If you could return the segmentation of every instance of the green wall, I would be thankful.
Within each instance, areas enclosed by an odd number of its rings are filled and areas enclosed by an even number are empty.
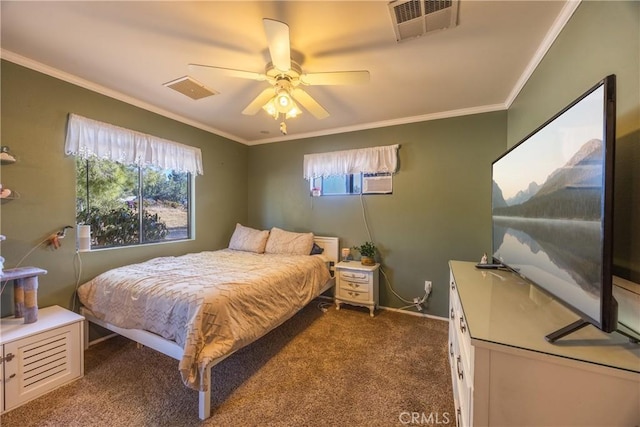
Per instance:
[[[64,154],[67,117],[69,112],[201,148],[205,175],[195,178],[196,239],[188,241],[97,251],[82,254],[81,283],[110,268],[155,257],[226,247],[236,222],[247,218],[247,161],[248,147],[167,118],[2,60],[1,67],[1,145],[7,145],[18,160],[15,164],[1,166],[1,184],[20,193],[20,199],[1,202],[0,232],[8,237],[0,246],[6,268],[13,267],[45,238],[66,225],[75,225],[75,159]],[[39,280],[39,306],[57,304],[70,309],[76,284],[79,263],[75,257],[75,230],[70,230],[57,251],[43,245],[36,248],[23,262],[21,266],[37,266],[49,272]],[[13,314],[13,292],[10,283],[1,295],[1,316]]]
[[[640,166],[640,1],[583,1],[573,15],[508,111],[508,144],[513,145],[607,75],[617,74],[617,101],[615,182],[614,249],[615,273],[632,281],[640,282]]]
[[[75,169],[73,159],[63,154],[67,113],[73,113],[202,148],[205,174],[196,179],[196,237],[193,241],[83,253],[81,282],[109,268],[162,255],[173,255],[226,246],[236,221],[260,228],[278,227],[340,237],[342,246],[352,246],[369,239],[363,222],[363,203],[373,239],[379,246],[384,272],[399,294],[408,299],[422,295],[425,280],[433,280],[434,288],[426,313],[443,317],[448,313],[448,259],[478,260],[482,253],[490,250],[490,164],[494,159],[607,74],[615,73],[618,77],[615,244],[616,273],[633,281],[640,281],[640,159],[640,2],[582,2],[508,111],[482,114],[249,147],[5,61],[1,65],[1,143],[9,146],[20,162],[1,168],[1,183],[21,193],[21,199],[2,202],[0,225],[8,239],[0,248],[9,268],[51,233],[74,222]],[[394,178],[394,194],[385,195],[309,197],[308,183],[302,177],[303,154],[393,144],[400,144],[400,170]],[[49,273],[40,279],[40,306],[58,304],[70,308],[76,282],[75,233],[71,232],[58,251],[39,246],[22,264],[46,268]],[[383,276],[380,293],[382,306],[399,307],[406,305],[392,295]],[[2,294],[2,315],[11,314],[12,291],[9,286]]]
[[[266,229],[275,226],[297,231],[312,230],[315,234],[340,237],[340,247],[350,247],[369,240],[363,217],[363,204],[373,240],[378,244],[383,269],[398,294],[408,300],[424,295],[424,280],[433,281],[433,291],[426,313],[446,317],[448,309],[448,263],[450,259],[477,260],[491,249],[490,192],[490,164],[506,147],[506,112],[497,112],[404,125],[251,147],[249,154],[249,221],[252,226]],[[303,179],[303,154],[333,151],[399,143],[399,172],[393,177],[393,195],[335,196],[309,197],[309,182]],[[401,307],[406,305],[389,291],[386,280],[381,275],[380,302],[382,306]],[[296,127],[293,120],[289,128]]]

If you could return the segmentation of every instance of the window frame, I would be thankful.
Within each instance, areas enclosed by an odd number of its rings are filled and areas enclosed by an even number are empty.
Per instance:
[[[325,193],[325,189],[324,180],[328,178],[320,176],[309,180],[310,186],[310,194],[312,197],[333,196],[339,196],[362,195],[362,181],[364,174],[362,173],[356,173],[354,174],[339,175],[329,178],[334,178],[339,176],[344,178],[346,180],[345,184],[347,191],[343,193]]]
[[[187,210],[187,237],[183,238],[167,239],[152,241],[145,241],[144,232],[144,214],[145,210],[144,205],[144,172],[147,166],[133,165],[124,165],[136,169],[135,173],[137,181],[137,194],[135,200],[138,206],[143,208],[138,211],[138,240],[136,243],[124,244],[117,244],[105,246],[94,246],[93,239],[91,242],[90,251],[95,251],[119,249],[152,245],[163,244],[176,243],[195,240],[196,231],[195,226],[195,180],[196,174],[189,172],[184,172],[187,176],[186,180]],[[110,159],[86,158],[77,158],[77,161],[85,163],[86,176],[83,179],[87,193],[88,203],[87,210],[91,205],[91,199],[88,188],[90,180],[89,165],[91,161],[106,161],[122,165],[122,164]],[[76,187],[76,222],[80,214],[77,203],[78,197],[78,191]],[[78,177],[79,172],[76,165],[76,182],[79,182]],[[163,172],[168,170],[160,169]],[[149,167],[153,168],[153,164]]]

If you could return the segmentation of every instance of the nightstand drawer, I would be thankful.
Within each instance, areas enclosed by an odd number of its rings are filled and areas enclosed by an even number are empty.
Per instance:
[[[340,278],[346,281],[362,283],[368,283],[371,276],[368,272],[351,271],[347,271],[341,270],[340,273]]]
[[[371,287],[370,283],[366,282],[362,283],[349,280],[342,279],[340,282],[340,287],[347,290],[353,290],[363,292],[369,291]]]
[[[370,295],[367,289],[360,291],[345,288],[341,286],[338,290],[338,297],[345,300],[358,301],[366,302],[370,300]]]

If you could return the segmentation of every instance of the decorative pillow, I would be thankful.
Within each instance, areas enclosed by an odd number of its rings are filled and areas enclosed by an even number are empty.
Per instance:
[[[232,236],[228,247],[235,250],[259,253],[264,253],[267,240],[269,236],[269,230],[259,230],[243,226],[237,222],[235,230]]]
[[[301,255],[309,255],[311,251],[314,242],[313,240],[314,236],[313,233],[298,233],[286,231],[273,226],[269,234],[265,249],[265,253],[276,254]]]
[[[321,254],[324,252],[324,248],[320,247],[317,243],[314,242],[311,250],[310,255],[316,255]]]

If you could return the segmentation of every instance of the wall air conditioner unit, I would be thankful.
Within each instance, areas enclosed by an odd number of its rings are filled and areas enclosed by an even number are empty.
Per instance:
[[[459,0],[393,0],[388,5],[395,33],[398,42],[408,39],[421,36],[432,31],[440,30],[450,28],[457,26],[458,10]]]
[[[374,173],[372,174],[363,174],[362,183],[362,194],[391,194],[393,189],[392,184],[392,175],[388,173],[380,173],[376,174]]]

